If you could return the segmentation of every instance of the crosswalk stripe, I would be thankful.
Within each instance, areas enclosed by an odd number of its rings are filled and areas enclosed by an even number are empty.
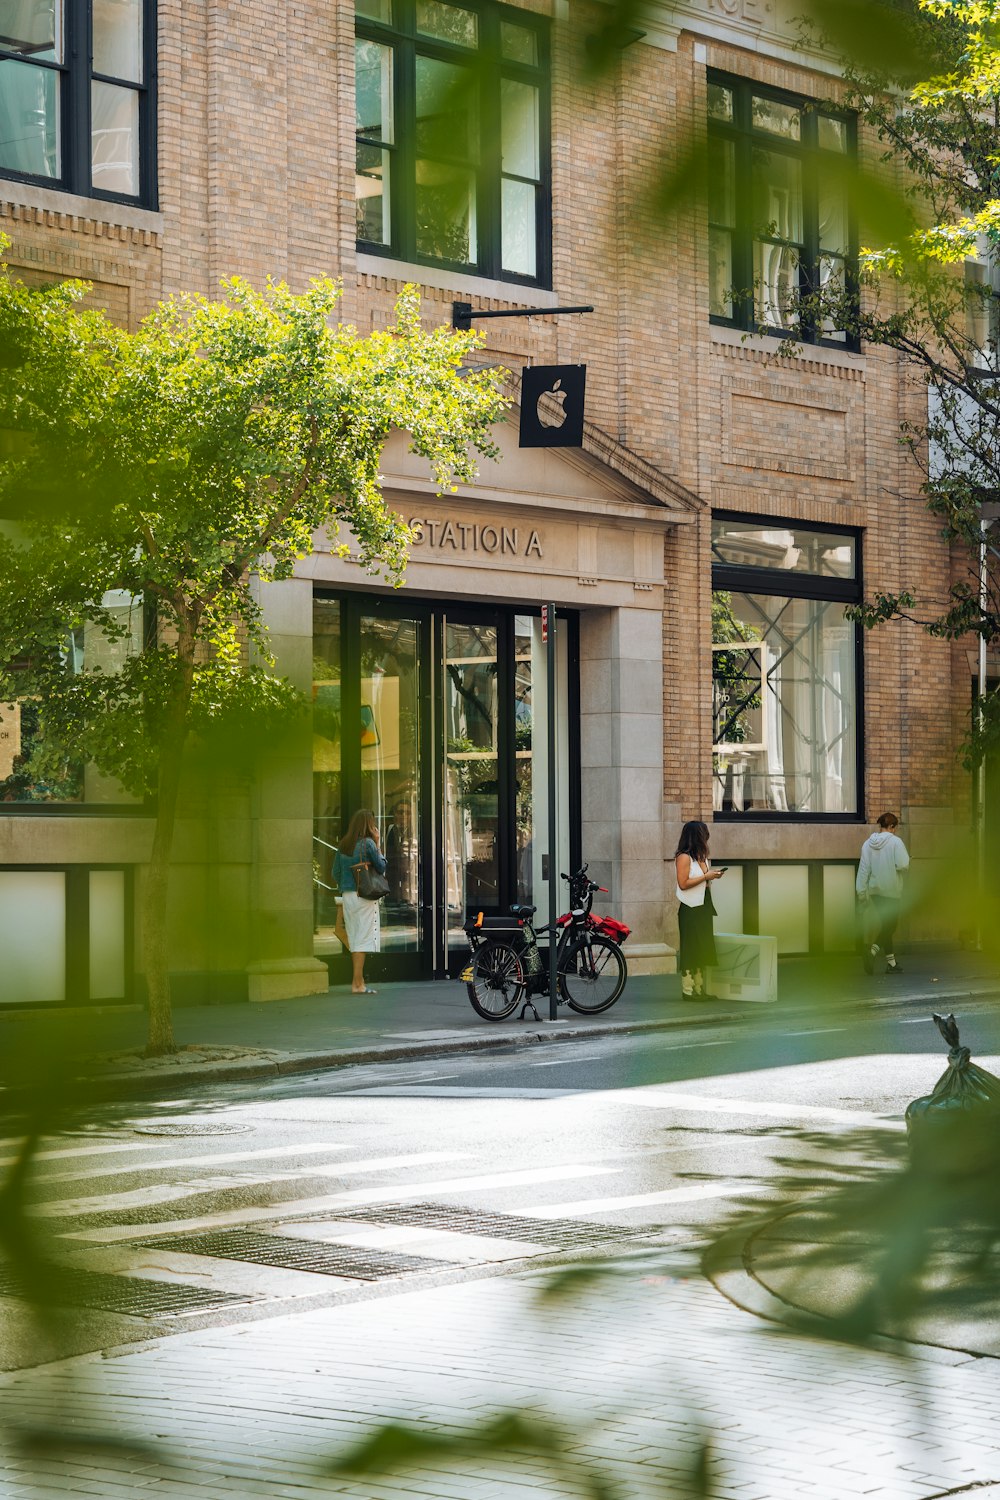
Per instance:
[[[185,1220],[170,1220],[136,1226],[120,1225],[67,1231],[64,1237],[104,1243],[158,1234],[273,1221],[277,1218],[292,1219],[303,1214],[314,1214],[328,1209],[334,1212],[346,1206],[396,1202],[498,1188],[516,1187],[612,1174],[623,1169],[620,1165],[567,1165],[514,1170],[477,1176],[350,1190],[308,1199],[280,1203],[265,1207],[222,1211]],[[119,1198],[98,1200],[108,1212],[119,1206]]]
[[[340,1143],[319,1144],[309,1143],[295,1146],[276,1147],[251,1151],[240,1151],[197,1155],[118,1166],[91,1168],[81,1172],[47,1174],[39,1180],[44,1185],[83,1180],[92,1180],[99,1177],[228,1164],[241,1162],[331,1153],[351,1149],[347,1145]]]
[[[130,1152],[161,1150],[165,1147],[163,1140],[151,1140],[89,1145],[55,1150],[45,1150],[33,1152],[32,1157],[33,1162]],[[17,1155],[0,1159],[0,1168],[15,1166],[20,1159]],[[7,1140],[0,1144],[9,1147],[23,1146],[24,1141]]]
[[[353,1096],[380,1097],[420,1096],[444,1098],[519,1099],[546,1099],[578,1094],[582,1090],[576,1089],[542,1088],[507,1088],[483,1086],[477,1087],[427,1085],[410,1085],[402,1081],[398,1085],[349,1090],[337,1097]]]
[[[827,1122],[859,1125],[888,1130],[901,1130],[905,1128],[903,1122],[878,1113],[799,1104],[729,1098],[704,1094],[695,1094],[639,1088],[628,1092],[630,1102],[642,1107],[683,1110],[726,1115],[740,1115],[796,1121],[822,1120]]]
[[[686,1185],[672,1189],[649,1193],[552,1204],[541,1207],[525,1207],[519,1210],[523,1217],[544,1219],[613,1212],[629,1209],[707,1200],[752,1192],[757,1193],[766,1191],[766,1184],[754,1185],[738,1182],[715,1182]]]
[[[229,1187],[246,1186],[246,1177],[205,1178],[196,1182],[184,1184],[167,1184],[111,1195],[104,1195],[32,1205],[30,1211],[35,1216],[57,1218],[167,1203],[209,1191],[218,1191]],[[253,1178],[255,1185],[293,1180],[306,1174],[317,1176],[345,1176],[467,1159],[466,1153],[425,1152],[408,1155],[345,1163],[311,1163],[302,1171],[286,1171]]]

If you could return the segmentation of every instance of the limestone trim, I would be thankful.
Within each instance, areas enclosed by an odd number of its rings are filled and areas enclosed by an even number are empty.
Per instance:
[[[4,180],[0,182],[0,216],[101,238],[117,239],[126,244],[160,244],[164,227],[164,215],[159,212],[107,201],[87,198],[55,190]]]
[[[458,293],[485,301],[495,301],[514,306],[556,307],[560,300],[559,294],[549,289],[462,274],[444,269],[358,252],[357,267],[359,282],[366,287],[381,281],[389,290],[409,283],[435,290]]]
[[[474,502],[497,507],[496,519],[515,514],[544,521],[567,518],[576,521],[593,521],[626,522],[632,527],[646,527],[661,531],[668,526],[692,524],[694,518],[686,512],[651,507],[610,497],[603,501],[601,510],[596,510],[590,497],[573,498],[544,496],[529,498],[498,486],[464,485],[453,498],[456,505]],[[383,494],[393,505],[408,504],[416,496],[441,502],[441,493],[434,481],[407,477],[404,484],[389,478],[383,486]]]
[[[595,424],[584,421],[582,449],[558,449],[560,456],[569,464],[585,464],[588,459],[594,459],[607,470],[619,476],[647,496],[649,505],[678,509],[682,512],[703,512],[708,509],[707,502],[673,478],[611,436]],[[506,370],[502,383],[513,404],[507,415],[507,422],[513,425],[515,414],[520,412],[521,377],[518,372]]]

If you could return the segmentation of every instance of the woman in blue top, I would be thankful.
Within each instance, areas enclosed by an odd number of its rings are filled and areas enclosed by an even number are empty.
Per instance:
[[[352,960],[352,992],[358,994],[376,994],[375,990],[366,987],[364,976],[364,961],[367,953],[380,951],[380,902],[361,898],[357,893],[354,872],[358,864],[367,862],[381,874],[385,874],[386,864],[379,847],[379,834],[373,810],[362,808],[354,814],[338,847],[332,864],[332,878],[341,891],[344,918]]]

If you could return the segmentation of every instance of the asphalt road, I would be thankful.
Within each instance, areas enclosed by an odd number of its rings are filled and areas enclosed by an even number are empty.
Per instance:
[[[356,1068],[227,1087],[154,1104],[109,1107],[70,1135],[44,1141],[27,1192],[31,1221],[51,1253],[81,1272],[141,1280],[124,1301],[102,1283],[76,1285],[71,1299],[87,1303],[50,1339],[26,1338],[22,1304],[8,1300],[2,1356],[7,1369],[74,1351],[389,1293],[442,1279],[491,1276],[532,1263],[564,1262],[608,1248],[702,1241],[734,1214],[784,1199],[833,1168],[871,1171],[898,1158],[903,1145],[901,1115],[909,1099],[929,1091],[945,1064],[944,1046],[929,1019],[889,1009],[844,1021],[777,1032],[772,1026],[706,1027],[465,1056]],[[1000,1019],[992,1006],[979,1004],[964,1016],[963,1036],[983,1065],[1000,1071]],[[561,1223],[563,1232],[532,1235],[524,1221]],[[370,1250],[370,1265],[343,1258]],[[143,1283],[155,1284],[145,1307]]]
[[[909,1369],[892,1354],[766,1339],[759,1313],[718,1277],[704,1279],[700,1254],[726,1226],[774,1214],[823,1185],[889,1174],[905,1148],[902,1111],[942,1073],[946,1052],[929,1018],[892,1008],[780,1032],[770,1026],[702,1027],[295,1076],[103,1112],[42,1143],[26,1195],[39,1246],[63,1264],[54,1299],[63,1310],[41,1323],[18,1296],[2,1298],[0,1493],[46,1500],[155,1492],[187,1500],[340,1494],[485,1500],[588,1493],[569,1480],[549,1486],[545,1462],[526,1449],[482,1462],[424,1463],[377,1481],[323,1478],[329,1454],[390,1422],[413,1421],[438,1434],[501,1408],[544,1413],[566,1436],[574,1463],[608,1465],[631,1498],[674,1493],[678,1466],[691,1460],[706,1424],[714,1432],[713,1498],[921,1500],[995,1480],[996,1362],[938,1347]],[[963,1015],[963,1038],[983,1066],[1000,1072],[1000,1016],[983,1003]],[[583,1267],[603,1277],[591,1291],[549,1307],[553,1275]],[[933,1431],[919,1413],[933,1391]],[[14,1161],[13,1140],[0,1144],[0,1161]]]

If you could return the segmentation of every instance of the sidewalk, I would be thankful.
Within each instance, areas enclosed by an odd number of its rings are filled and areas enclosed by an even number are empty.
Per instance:
[[[107,1357],[89,1355],[0,1379],[7,1433],[0,1435],[0,1490],[30,1500],[131,1500],[137,1493],[167,1500],[300,1500],[337,1495],[360,1500],[575,1500],[596,1495],[595,1470],[609,1493],[644,1500],[704,1492],[687,1481],[703,1438],[710,1442],[708,1494],[717,1500],[931,1500],[946,1493],[994,1494],[1000,1471],[995,1415],[1000,1394],[1000,1369],[994,1361],[916,1349],[910,1358],[808,1338],[776,1338],[699,1278],[692,1256],[661,1250],[616,1264],[615,1275],[586,1294],[538,1302],[545,1282],[537,1273],[451,1285],[166,1339]],[[406,1424],[418,1438],[411,1462],[388,1472],[329,1473],[331,1464],[362,1448],[388,1423]],[[537,1448],[522,1435],[479,1450],[461,1441],[509,1412],[519,1413],[542,1438]],[[554,1449],[567,1457],[558,1470],[546,1458]],[[97,1447],[95,1432],[119,1446]],[[399,1440],[378,1451],[400,1453]]]
[[[355,998],[345,986],[320,995],[264,1004],[177,1007],[174,1028],[181,1053],[170,1059],[144,1060],[145,1018],[139,1007],[0,1014],[0,1083],[17,1086],[31,1059],[61,1050],[74,1059],[77,1074],[99,1078],[105,1094],[271,1076],[276,1074],[448,1053],[682,1026],[753,1021],[780,1026],[786,1017],[857,1006],[910,1005],[949,1010],[974,997],[1000,996],[1000,980],[982,954],[937,950],[906,956],[906,974],[866,976],[855,958],[785,959],[779,967],[779,999],[775,1005],[682,999],[677,976],[632,977],[621,1000],[604,1016],[582,1017],[560,1005],[557,1025],[547,1022],[547,1001],[538,1001],[542,1022],[510,1020],[493,1025],[474,1013],[459,981],[376,984],[378,995]]]

